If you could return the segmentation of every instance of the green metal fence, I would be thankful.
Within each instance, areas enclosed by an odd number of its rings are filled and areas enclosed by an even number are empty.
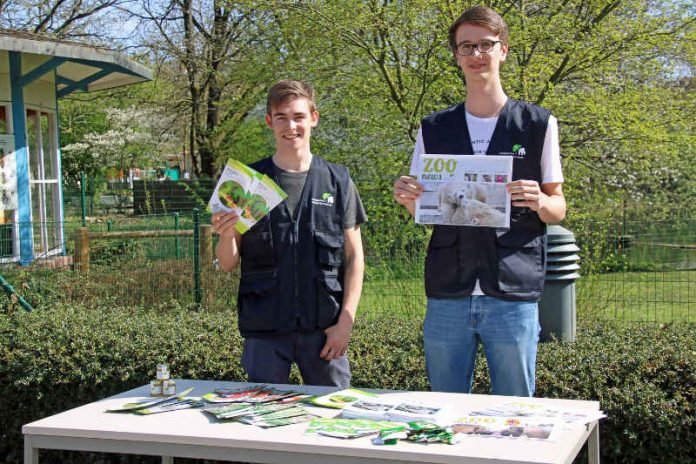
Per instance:
[[[174,303],[213,311],[230,309],[235,305],[238,276],[215,270],[212,261],[212,246],[201,252],[209,217],[201,212],[197,221],[194,211],[146,216],[90,220],[86,225],[91,234],[110,232],[132,232],[183,231],[189,235],[173,236],[142,236],[135,238],[90,238],[90,269],[85,273],[71,261],[76,249],[75,237],[82,224],[80,219],[62,224],[66,243],[57,245],[58,255],[37,254],[37,261],[26,269],[6,263],[1,273],[36,309],[52,302],[50,294],[64,300],[102,304],[167,306]],[[585,226],[589,233],[576,233],[582,259],[582,277],[576,282],[578,318],[657,322],[683,321],[696,322],[696,220],[681,223],[629,224],[598,224]],[[365,318],[384,314],[420,317],[424,314],[423,261],[427,238],[409,248],[385,250],[381,244],[386,233],[399,238],[401,230],[386,230],[383,224],[372,222],[363,227],[367,268],[360,311]],[[0,244],[7,252],[15,228],[9,227],[10,233]],[[33,280],[33,286],[22,285],[23,279]]]
[[[35,237],[42,232],[51,238],[44,248],[35,248],[36,263],[21,271],[6,262],[17,256],[17,234],[19,226],[15,224],[0,224],[0,261],[10,268],[1,271],[21,294],[23,287],[11,279],[32,279],[31,275],[40,276],[47,293],[62,295],[65,300],[128,305],[159,305],[176,304],[213,310],[225,310],[235,306],[238,276],[214,270],[210,249],[200,250],[206,236],[200,227],[210,223],[204,208],[213,186],[212,182],[143,181],[132,185],[122,182],[95,186],[86,178],[77,189],[64,188],[65,223],[32,224]],[[680,321],[696,322],[696,219],[653,222],[643,220],[629,221],[623,217],[616,221],[570,222],[563,225],[574,233],[581,250],[581,277],[576,283],[578,318],[657,322]],[[367,268],[360,311],[364,316],[397,315],[422,318],[425,308],[423,266],[428,234],[427,229],[405,221],[402,225],[378,221],[368,209],[370,220],[363,228]],[[70,263],[76,249],[75,234],[83,226],[93,234],[125,232],[153,232],[136,237],[90,239],[90,271],[84,273]],[[35,308],[52,299],[35,286],[24,291]],[[154,231],[178,231],[186,234],[161,236]],[[62,230],[63,241],[57,241]],[[200,211],[196,220],[195,207]]]

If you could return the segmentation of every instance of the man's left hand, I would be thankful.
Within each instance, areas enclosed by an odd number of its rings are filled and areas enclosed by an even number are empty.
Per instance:
[[[325,332],[327,337],[326,342],[320,354],[321,358],[327,361],[333,360],[345,355],[347,352],[348,346],[352,331],[352,322],[348,321],[347,319],[341,318],[338,323],[326,329]]]
[[[547,196],[542,191],[537,181],[529,180],[517,180],[507,184],[508,192],[511,194],[512,206],[517,207],[525,207],[529,208],[533,211],[538,211],[542,206]]]

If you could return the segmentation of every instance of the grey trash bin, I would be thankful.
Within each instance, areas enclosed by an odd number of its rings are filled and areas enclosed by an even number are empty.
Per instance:
[[[547,228],[548,239],[547,256],[547,265],[544,290],[539,305],[539,317],[541,328],[541,341],[549,341],[554,335],[557,340],[573,342],[576,336],[576,303],[575,282],[580,276],[577,271],[581,268],[578,263],[580,258],[577,253],[579,249],[576,244],[574,234],[570,231],[558,225],[552,225]]]

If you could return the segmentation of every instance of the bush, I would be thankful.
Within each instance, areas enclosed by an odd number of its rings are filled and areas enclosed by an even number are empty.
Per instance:
[[[31,421],[147,383],[154,376],[157,362],[167,362],[176,377],[242,381],[244,377],[240,363],[241,345],[234,316],[228,312],[189,312],[171,305],[150,309],[66,307],[58,305],[53,310],[0,314],[0,458],[4,462],[20,462],[22,455],[21,425]],[[621,326],[604,323],[580,328],[577,343],[550,342],[540,346],[538,366],[537,397],[597,400],[610,417],[602,423],[600,435],[602,458],[605,462],[686,462],[696,455],[696,344],[691,325],[639,325]],[[356,387],[419,390],[428,390],[422,351],[420,320],[376,319],[357,323],[351,349],[353,383]],[[487,393],[489,386],[483,361],[476,371],[475,393]],[[62,456],[55,461],[90,462],[83,454],[75,453],[66,461],[66,453],[52,452],[47,456]],[[294,371],[292,381],[300,382]]]

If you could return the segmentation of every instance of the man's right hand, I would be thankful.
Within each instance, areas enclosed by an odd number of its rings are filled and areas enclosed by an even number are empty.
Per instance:
[[[235,225],[239,220],[239,215],[233,212],[227,213],[222,212],[213,214],[212,221],[213,231],[223,237],[234,237]]]
[[[415,205],[416,199],[422,195],[423,191],[423,186],[410,176],[401,176],[394,182],[394,198],[396,202],[404,206],[411,215],[415,216]]]

